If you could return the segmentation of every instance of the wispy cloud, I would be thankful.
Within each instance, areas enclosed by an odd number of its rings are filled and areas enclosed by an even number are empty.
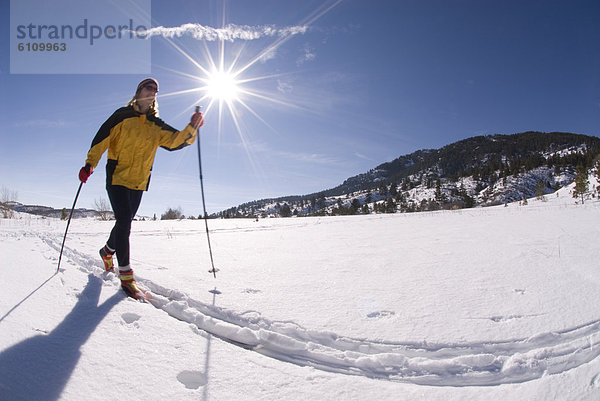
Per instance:
[[[176,27],[166,27],[160,26],[137,32],[138,35],[143,35],[147,37],[160,36],[169,38],[185,36],[190,36],[198,40],[217,41],[254,40],[260,39],[266,37],[286,37],[306,33],[308,29],[307,25],[283,27],[279,27],[272,25],[255,26],[228,24],[222,28],[216,28],[194,23],[189,23]]]
[[[264,142],[258,141],[246,144],[248,150],[254,153],[265,153],[271,156],[304,163],[326,165],[337,165],[343,162],[339,159],[332,156],[320,153],[300,152],[292,152],[287,150],[273,149],[271,146]]]
[[[277,50],[276,48],[272,48],[265,52],[264,52],[260,58],[260,62],[264,64],[265,63],[270,60],[275,58],[277,54]]]
[[[355,152],[354,155],[359,158],[365,160],[369,161],[373,161],[373,159],[361,153],[357,152]]]
[[[306,62],[314,60],[316,58],[316,54],[313,49],[307,42],[304,46],[303,50],[303,54],[297,59],[297,65],[300,65]]]
[[[293,91],[293,87],[289,82],[285,82],[279,79],[277,81],[277,90],[282,93],[285,94],[291,93]]]
[[[317,164],[328,165],[332,165],[339,164],[340,160],[330,156],[322,154],[314,153],[293,152],[281,151],[276,151],[275,154],[283,158],[289,159],[305,163]]]

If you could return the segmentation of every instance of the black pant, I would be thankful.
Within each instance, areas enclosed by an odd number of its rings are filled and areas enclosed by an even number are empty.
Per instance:
[[[131,223],[136,214],[140,204],[143,192],[140,190],[133,190],[122,186],[112,185],[108,185],[107,190],[109,198],[115,217],[116,221],[107,242],[108,248],[115,249],[119,267],[125,267],[129,265],[130,253],[130,247],[129,240],[131,228]]]

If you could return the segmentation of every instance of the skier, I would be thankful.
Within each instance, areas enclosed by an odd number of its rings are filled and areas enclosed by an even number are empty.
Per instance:
[[[156,151],[159,146],[171,151],[180,149],[191,144],[195,141],[198,129],[205,122],[201,112],[195,112],[191,117],[191,122],[182,131],[178,131],[158,118],[158,105],[156,99],[159,83],[151,77],[140,82],[133,98],[126,106],[116,110],[100,128],[93,140],[84,165],[79,172],[79,180],[84,184],[93,172],[104,152],[108,150],[106,170],[106,188],[116,221],[105,246],[99,250],[106,271],[114,271],[113,256],[116,252],[122,288],[131,298],[142,299],[143,295],[136,284],[130,264],[130,251],[129,240],[132,221],[139,207],[142,195],[148,188],[151,171]]]

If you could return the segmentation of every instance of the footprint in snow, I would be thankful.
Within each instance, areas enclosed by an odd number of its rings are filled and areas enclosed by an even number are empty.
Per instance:
[[[591,381],[590,386],[594,388],[600,388],[600,374],[597,374],[597,375],[593,377]]]
[[[390,317],[395,315],[395,313],[394,311],[382,310],[383,311],[378,311],[367,314],[367,317],[371,319],[376,318],[383,318]]]
[[[492,321],[497,323],[504,322],[517,319],[521,319],[525,317],[526,316],[518,315],[510,315],[508,316],[493,316],[488,319],[492,320]]]
[[[197,389],[202,386],[206,385],[208,381],[207,380],[206,375],[201,372],[197,371],[181,371],[177,376],[177,380],[184,385],[187,389]]]
[[[121,316],[121,318],[126,322],[124,323],[131,324],[137,322],[141,317],[140,315],[133,313],[123,313]]]

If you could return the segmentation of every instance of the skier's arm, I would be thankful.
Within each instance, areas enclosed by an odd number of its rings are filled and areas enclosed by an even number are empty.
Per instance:
[[[93,170],[96,167],[105,151],[108,149],[110,132],[105,133],[100,130],[96,136],[88,152],[87,157],[85,163],[86,166],[90,166]]]
[[[192,123],[188,124],[182,131],[178,131],[158,118],[153,118],[151,121],[153,122],[152,129],[160,131],[160,140],[159,145],[165,149],[171,151],[180,149],[194,143],[197,133],[197,129],[192,126]]]
[[[100,128],[94,138],[86,158],[85,165],[91,166],[92,170],[96,167],[105,151],[108,149],[110,141],[110,137],[113,132],[113,128],[129,115],[126,114],[126,107],[118,110],[109,117]]]
[[[194,143],[197,134],[197,130],[193,128],[189,123],[184,130],[178,132],[167,136],[163,137],[164,142],[160,145],[165,149],[171,151],[178,150],[182,148],[190,145]]]
[[[79,174],[79,179],[82,183],[86,183],[89,177],[90,177],[98,163],[103,153],[108,149],[110,132],[112,126],[107,125],[110,119],[101,126],[101,127],[94,138],[86,159],[84,167],[81,168]]]

